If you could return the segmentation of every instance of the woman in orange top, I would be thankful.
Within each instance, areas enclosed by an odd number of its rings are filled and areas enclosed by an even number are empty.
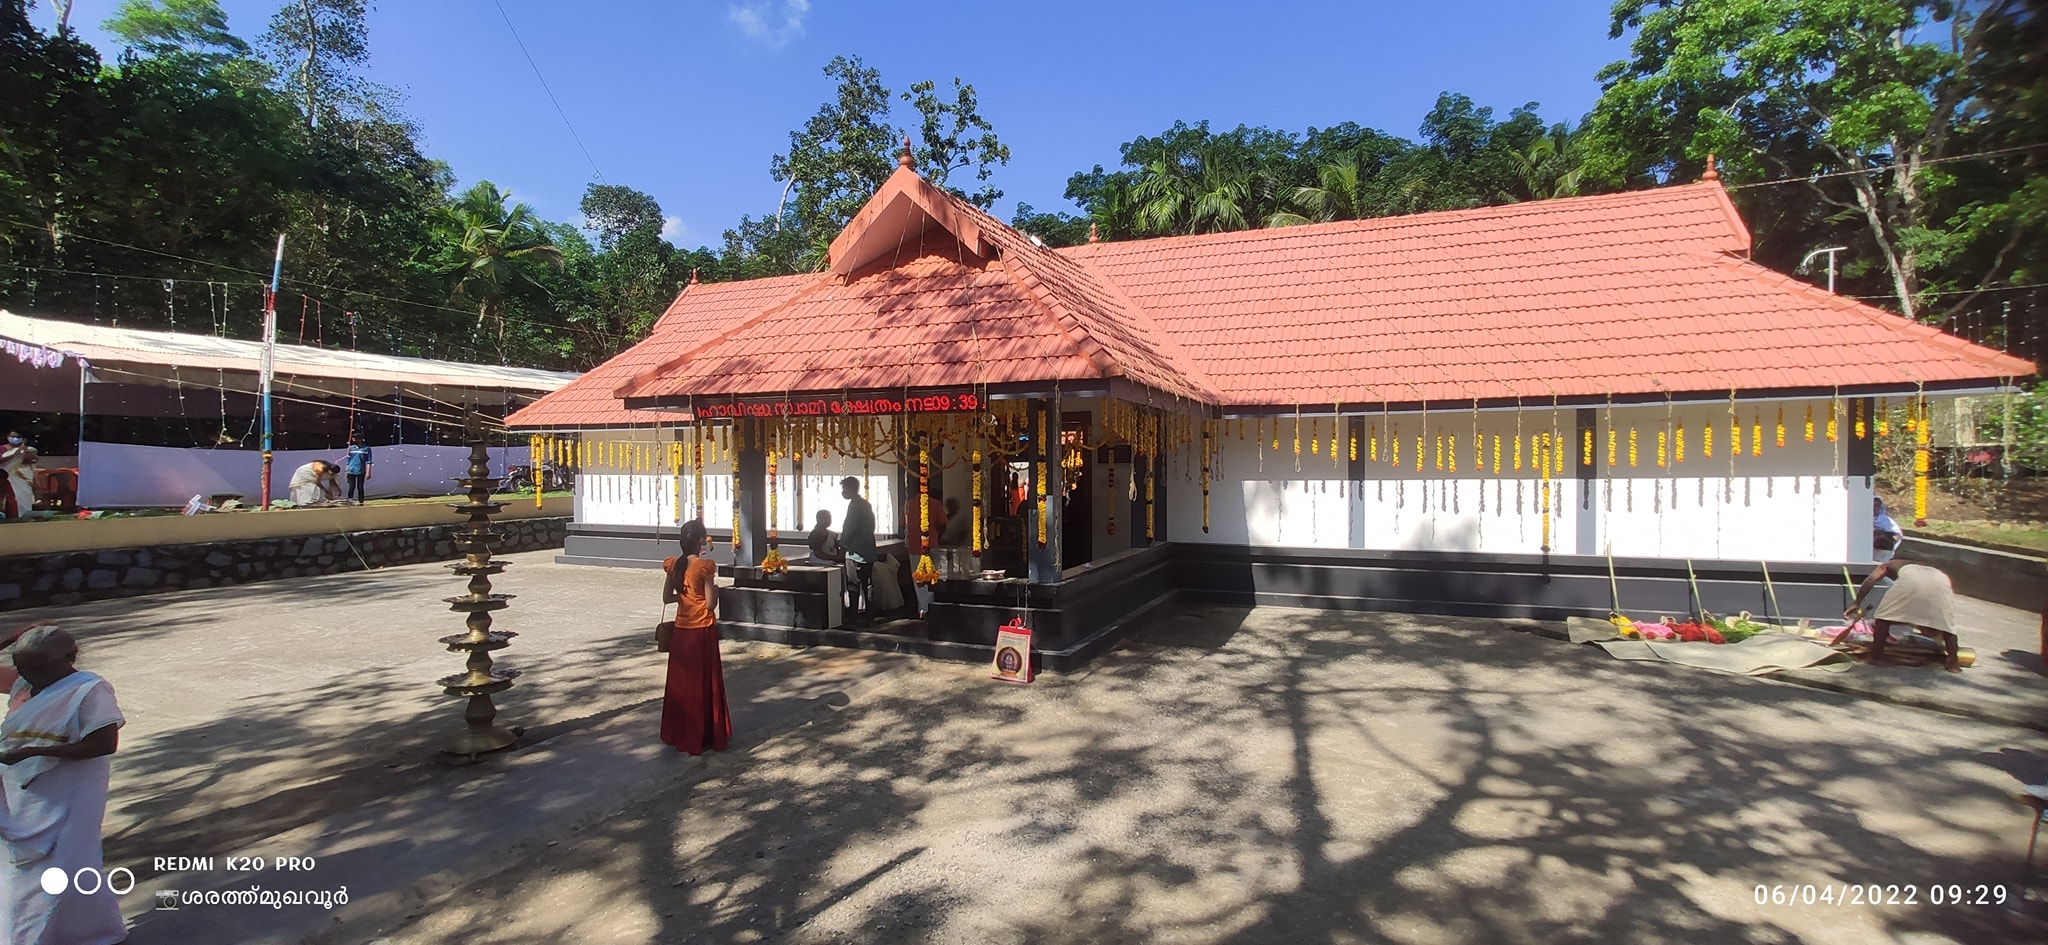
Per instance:
[[[666,575],[662,598],[664,604],[677,603],[677,616],[670,644],[660,728],[660,740],[692,755],[702,754],[706,747],[720,751],[727,747],[732,727],[726,700],[715,617],[717,604],[716,563],[710,558],[707,531],[701,520],[683,523],[680,539],[683,555],[664,560]]]

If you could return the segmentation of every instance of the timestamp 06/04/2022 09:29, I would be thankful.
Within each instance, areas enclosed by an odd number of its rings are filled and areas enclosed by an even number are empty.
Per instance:
[[[1754,887],[1754,900],[1757,905],[1774,906],[1996,906],[2009,903],[2014,896],[2005,884],[1922,884],[1828,883],[1824,884],[1759,884]]]

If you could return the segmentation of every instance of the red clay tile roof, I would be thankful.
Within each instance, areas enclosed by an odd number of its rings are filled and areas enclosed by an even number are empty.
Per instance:
[[[1750,237],[1718,183],[1372,220],[1101,244],[1053,252],[902,169],[833,244],[832,269],[824,274],[690,288],[648,340],[511,418],[518,427],[646,422],[647,414],[623,410],[620,398],[739,395],[1122,379],[1168,394],[1226,406],[1406,404],[1805,389],[1911,387],[2026,376],[2034,366],[1786,277],[1745,260]]]
[[[1228,404],[1402,403],[1604,396],[1926,383],[2025,376],[2033,366],[1783,276],[1730,254],[1747,252],[1749,237],[1719,184],[1701,183],[1638,192],[1371,220],[1084,246],[1071,250],[1119,286],[1185,347]]]
[[[720,335],[619,385],[616,395],[629,398],[709,397],[1127,379],[1178,398],[1214,400],[1143,312],[1080,262],[1034,245],[1024,236],[900,167],[834,242],[829,271]]]
[[[770,304],[811,280],[806,276],[787,276],[739,282],[688,285],[656,323],[648,338],[612,358],[565,387],[510,415],[506,425],[520,429],[582,429],[623,425],[648,425],[664,415],[626,409],[612,390],[640,372],[714,336],[763,305]]]

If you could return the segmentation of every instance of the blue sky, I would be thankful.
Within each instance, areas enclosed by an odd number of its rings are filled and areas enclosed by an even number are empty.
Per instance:
[[[685,246],[718,245],[720,232],[743,214],[772,211],[781,189],[767,174],[768,160],[832,92],[820,69],[836,54],[861,55],[898,92],[917,80],[961,78],[977,87],[983,112],[1014,154],[994,179],[1007,194],[996,210],[1006,220],[1019,199],[1044,209],[1072,209],[1061,196],[1067,175],[1096,163],[1115,164],[1118,144],[1184,119],[1226,128],[1242,123],[1299,131],[1349,120],[1410,137],[1440,91],[1460,91],[1500,113],[1534,100],[1547,121],[1578,120],[1597,99],[1596,70],[1626,53],[1624,42],[1608,40],[1605,0],[1466,0],[1462,3],[1037,0],[1027,3],[901,3],[890,0],[501,0],[506,12],[592,156],[588,160],[557,114],[491,0],[383,0],[372,13],[370,77],[402,92],[430,155],[448,162],[463,183],[490,178],[553,220],[573,220],[594,161],[605,182],[629,185],[654,195],[672,220],[672,239]],[[235,32],[253,41],[282,0],[222,0]],[[111,59],[118,47],[97,29],[119,0],[78,0],[72,22]],[[33,16],[46,27],[54,23],[53,3],[44,0]]]

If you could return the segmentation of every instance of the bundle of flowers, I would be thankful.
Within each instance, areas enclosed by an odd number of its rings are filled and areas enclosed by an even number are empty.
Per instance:
[[[928,587],[936,584],[940,578],[939,574],[934,565],[931,556],[922,554],[913,572],[912,577],[915,584]]]
[[[771,574],[786,573],[789,566],[788,560],[781,554],[777,548],[771,547],[761,563],[761,568],[764,575]]]
[[[1662,642],[1697,642],[1719,644],[1728,642],[1724,635],[1715,627],[1691,621],[1675,622],[1669,616],[1658,622],[1634,622],[1632,628],[1641,639]]]

